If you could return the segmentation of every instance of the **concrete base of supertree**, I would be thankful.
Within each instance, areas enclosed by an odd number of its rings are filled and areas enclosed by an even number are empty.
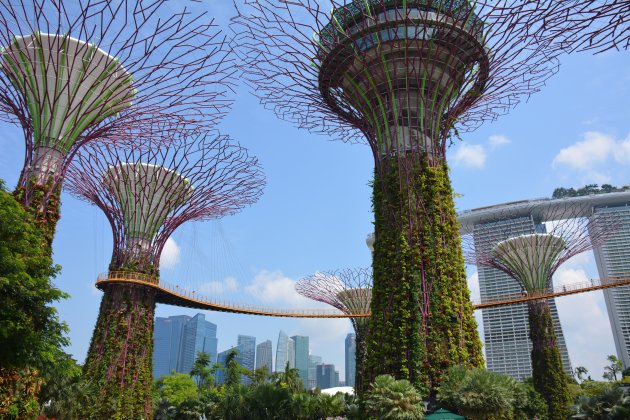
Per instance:
[[[390,374],[399,379],[407,379],[424,392],[433,395],[443,373],[449,366],[460,365],[471,367],[483,366],[481,347],[467,285],[465,269],[448,168],[444,162],[431,165],[426,158],[410,155],[384,158],[375,176],[373,202],[375,217],[375,238],[373,260],[373,284],[370,328],[367,349],[366,380],[371,383],[378,374]]]
[[[152,418],[151,396],[153,376],[152,371],[154,316],[156,301],[155,291],[144,287],[133,285],[111,285],[105,290],[84,369],[84,378],[94,386],[98,393],[95,406],[86,407],[85,418],[111,419]]]
[[[569,417],[572,402],[568,386],[568,380],[563,368],[561,354],[557,345],[550,308],[547,299],[528,302],[530,337],[532,341],[532,350],[531,354],[533,383],[535,388],[547,402],[549,419],[564,419]]]

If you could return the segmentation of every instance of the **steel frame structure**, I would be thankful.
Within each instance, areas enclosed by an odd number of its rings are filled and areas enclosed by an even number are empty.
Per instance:
[[[492,121],[541,88],[558,66],[551,40],[529,36],[533,31],[543,30],[553,2],[435,0],[402,0],[332,1],[332,13],[317,0],[253,0],[243,7],[234,21],[235,43],[241,51],[243,72],[263,104],[279,117],[302,128],[346,141],[368,143],[374,155],[375,175],[373,202],[375,213],[374,279],[367,380],[385,372],[409,380],[434,394],[442,371],[452,364],[482,365],[481,348],[469,300],[445,153],[452,139],[486,121]]]
[[[76,197],[101,208],[110,222],[114,237],[114,246],[110,269],[129,273],[131,279],[135,273],[159,277],[159,260],[165,242],[177,227],[187,221],[213,219],[234,213],[256,201],[261,195],[264,179],[256,158],[250,157],[245,149],[230,141],[226,136],[205,132],[192,133],[187,128],[168,144],[147,148],[135,142],[128,142],[125,146],[96,142],[85,146],[76,156],[67,173],[65,188]],[[109,418],[115,415],[125,418],[151,417],[153,323],[157,290],[144,284],[129,282],[122,283],[110,282],[103,285],[104,294],[84,369],[85,377],[100,384],[98,404],[85,413],[86,417]]]
[[[78,2],[66,2],[62,0],[31,0],[22,2],[3,2],[0,7],[0,120],[22,127],[26,146],[24,165],[15,196],[48,226],[51,241],[58,212],[58,200],[50,198],[57,194],[65,172],[75,153],[84,145],[98,139],[114,142],[131,136],[138,141],[149,142],[168,141],[173,133],[169,125],[176,126],[182,122],[207,126],[217,123],[231,103],[224,96],[231,87],[232,64],[225,38],[205,14],[193,13],[185,7],[166,7],[167,0],[132,1],[128,0],[89,0]],[[161,122],[164,132],[158,133],[147,129],[152,123]]]

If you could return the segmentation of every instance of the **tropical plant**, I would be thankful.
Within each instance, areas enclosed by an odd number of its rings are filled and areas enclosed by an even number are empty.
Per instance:
[[[574,368],[574,373],[576,377],[576,379],[580,382],[582,382],[587,374],[588,374],[588,369],[582,366],[578,366]]]
[[[580,419],[599,420],[620,420],[630,418],[630,397],[623,387],[612,385],[608,385],[600,395],[590,396],[585,394],[578,397],[577,403],[574,407],[574,414],[572,418]]]
[[[200,391],[207,387],[213,386],[215,380],[214,373],[219,367],[219,365],[214,365],[209,367],[211,363],[209,354],[205,352],[199,352],[196,358],[190,373],[190,376],[194,378]]]
[[[623,371],[623,362],[614,355],[610,355],[606,358],[610,363],[610,365],[605,366],[604,369],[605,372],[603,376],[606,379],[610,381],[617,381],[617,375]]]
[[[520,419],[532,418],[536,416],[541,419],[546,417],[546,406],[543,399],[534,389],[532,384],[521,384],[512,377],[492,372],[485,369],[467,369],[461,366],[456,366],[448,369],[442,381],[437,398],[439,402],[451,410],[463,415],[472,420]]]
[[[365,397],[364,405],[366,414],[378,419],[424,419],[424,405],[420,394],[408,380],[396,380],[390,375],[381,375],[376,377]]]
[[[193,379],[188,375],[180,373],[173,373],[159,379],[156,383],[157,393],[158,398],[164,399],[172,405],[176,407],[183,403],[184,401],[198,398],[198,389]]]

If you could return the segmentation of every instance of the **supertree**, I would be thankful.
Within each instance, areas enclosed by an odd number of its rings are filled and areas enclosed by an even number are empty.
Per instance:
[[[246,150],[222,136],[203,133],[183,134],[171,144],[150,148],[143,148],[132,143],[122,148],[99,142],[84,147],[76,156],[67,173],[66,188],[75,196],[101,208],[111,224],[115,241],[109,271],[124,271],[131,279],[138,273],[151,276],[158,283],[160,255],[166,241],[176,228],[186,221],[218,218],[236,212],[258,200],[264,184],[262,173],[255,158],[249,157]],[[99,387],[96,407],[87,407],[86,418],[151,418],[153,326],[156,297],[155,289],[131,283],[111,283],[103,286],[104,294],[84,368],[84,377]]]
[[[223,97],[230,84],[229,49],[223,37],[206,15],[192,13],[185,8],[164,0],[135,1],[129,0],[87,0],[78,2],[58,0],[3,1],[0,5],[0,120],[21,126],[26,144],[24,165],[15,194],[24,207],[31,212],[51,243],[59,215],[59,194],[64,173],[77,150],[97,138],[115,141],[120,137],[128,138],[128,131],[133,129],[135,140],[157,142],[171,138],[167,124],[178,125],[182,120],[207,125],[215,123],[223,114],[228,103]],[[160,120],[165,130],[160,134],[140,127]]]
[[[558,44],[563,50],[576,51],[588,51],[601,52],[613,49],[630,49],[630,2],[626,0],[604,0],[575,2],[575,0],[558,0],[554,6],[555,12],[550,15],[550,21],[557,22],[541,29],[552,34],[543,35],[562,39]]]
[[[389,373],[433,392],[443,371],[451,365],[481,366],[484,362],[469,295],[445,153],[452,138],[506,112],[531,93],[536,92],[555,71],[557,62],[540,40],[528,34],[543,23],[551,2],[436,0],[358,0],[345,3],[332,0],[332,12],[316,0],[248,0],[234,20],[235,42],[242,57],[242,70],[263,103],[280,117],[310,131],[323,133],[346,141],[367,142],[373,153],[375,168],[373,207],[375,215],[374,282],[366,375],[369,382],[379,373]]]
[[[324,272],[319,272],[298,281],[295,287],[298,293],[313,300],[328,304],[349,315],[369,313],[372,293],[372,274],[370,269],[362,268],[356,268]],[[363,380],[366,352],[366,341],[370,319],[366,317],[350,317],[355,331],[356,345],[356,366],[355,387],[358,393],[362,393],[366,385]]]
[[[543,294],[552,286],[552,276],[563,263],[574,256],[603,243],[619,225],[613,218],[598,214],[593,215],[587,204],[578,204],[559,199],[557,203],[551,202],[525,203],[500,209],[489,209],[490,213],[483,221],[484,226],[492,225],[494,234],[490,235],[479,235],[471,226],[461,225],[465,233],[462,240],[466,262],[480,266],[492,267],[504,272],[518,282],[526,295]],[[549,418],[566,418],[570,415],[571,398],[568,388],[567,377],[563,369],[561,355],[556,339],[551,310],[547,299],[528,300],[529,333],[532,344],[531,357],[534,388],[546,399],[549,410]],[[536,233],[524,234],[520,225],[504,221],[523,217],[531,219],[536,227]]]

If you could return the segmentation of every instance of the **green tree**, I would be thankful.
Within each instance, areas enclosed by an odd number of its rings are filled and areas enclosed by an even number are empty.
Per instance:
[[[16,417],[29,416],[38,411],[37,394],[42,383],[41,375],[53,370],[57,359],[65,357],[62,348],[69,344],[66,325],[60,321],[56,309],[50,305],[68,296],[54,286],[50,280],[59,272],[59,266],[53,266],[45,236],[36,226],[32,218],[5,189],[4,184],[0,179],[0,417],[9,416],[9,412]]]
[[[584,378],[588,373],[588,371],[585,367],[581,366],[577,366],[574,370],[574,373],[576,377],[579,382],[583,382]]]
[[[290,392],[294,393],[298,393],[303,391],[304,387],[303,382],[299,375],[299,370],[294,368],[290,368],[288,361],[283,372],[276,372],[274,375],[276,384],[282,387],[287,388]]]
[[[188,375],[180,373],[173,373],[173,374],[160,378],[156,383],[157,392],[158,398],[161,398],[167,401],[172,405],[177,407],[185,401],[191,399],[198,399],[198,389],[193,379]]]
[[[420,394],[408,380],[395,380],[391,375],[381,375],[376,377],[365,397],[364,407],[367,414],[377,419],[407,419],[411,420],[424,418],[424,405]]]
[[[210,367],[210,355],[205,352],[199,352],[196,358],[190,373],[190,376],[194,378],[200,391],[205,388],[213,386],[215,381],[214,372],[221,366],[216,364]]]
[[[623,362],[614,355],[608,355],[607,359],[611,364],[604,367],[605,372],[603,376],[610,381],[617,381],[617,375],[623,371]]]

